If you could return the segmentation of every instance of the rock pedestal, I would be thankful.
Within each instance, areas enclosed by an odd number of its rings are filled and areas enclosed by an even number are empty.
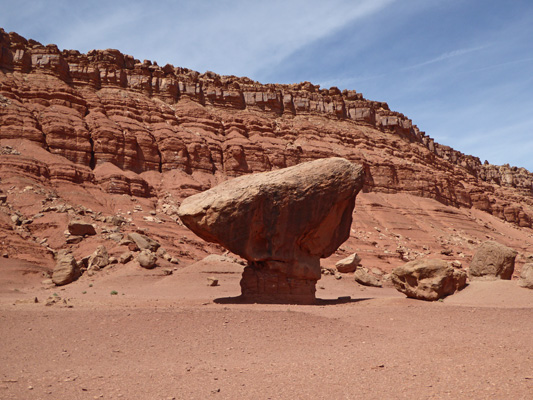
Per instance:
[[[290,303],[307,304],[315,302],[316,283],[320,277],[313,276],[305,277],[288,274],[281,269],[285,269],[286,265],[276,265],[276,262],[252,262],[245,268],[240,282],[243,300],[250,302],[267,303]]]
[[[320,258],[328,257],[349,237],[355,198],[363,184],[363,169],[342,158],[328,158],[309,162],[271,172],[243,176],[223,183],[209,190],[190,197],[184,200],[178,212],[183,223],[203,239],[220,244],[248,261],[241,283],[242,295],[245,300],[265,302],[287,302],[310,303],[315,301],[315,285],[320,277]]]

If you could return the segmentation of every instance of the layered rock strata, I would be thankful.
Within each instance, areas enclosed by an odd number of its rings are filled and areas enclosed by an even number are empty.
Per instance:
[[[46,45],[0,30],[0,139],[28,139],[54,155],[62,156],[72,162],[68,169],[63,169],[12,155],[0,158],[0,167],[3,171],[16,169],[48,179],[95,182],[110,193],[147,197],[156,195],[154,188],[140,175],[151,171],[165,174],[178,170],[195,180],[198,174],[210,175],[213,182],[249,173],[273,170],[324,157],[341,156],[364,167],[366,177],[364,190],[391,193],[402,192],[435,199],[447,205],[477,208],[522,227],[531,227],[533,222],[533,174],[522,168],[484,164],[477,158],[436,143],[403,114],[391,111],[386,103],[368,100],[359,92],[334,88],[325,89],[307,82],[289,85],[261,84],[244,77],[221,76],[209,71],[203,74],[184,68],[137,60],[116,50],[93,50],[86,54],[73,50],[60,50],[54,45]],[[197,182],[184,184],[187,188],[203,186]]]

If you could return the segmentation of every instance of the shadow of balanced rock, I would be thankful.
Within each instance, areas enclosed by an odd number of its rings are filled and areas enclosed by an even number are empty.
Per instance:
[[[363,186],[363,169],[342,158],[327,158],[308,162],[280,170],[243,176],[224,182],[208,190],[185,199],[177,212],[184,224],[202,239],[219,244],[248,261],[241,279],[242,300],[251,302],[311,304],[315,302],[316,283],[321,276],[320,258],[328,257],[349,237],[356,196]]]

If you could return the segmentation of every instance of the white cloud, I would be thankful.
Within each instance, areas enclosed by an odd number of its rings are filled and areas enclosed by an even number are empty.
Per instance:
[[[199,6],[189,10],[186,20],[178,18],[170,30],[174,36],[166,43],[158,45],[156,49],[159,59],[171,50],[176,63],[201,71],[209,69],[221,74],[254,75],[255,71],[273,66],[298,49],[338,29],[348,22],[371,14],[390,4],[393,0],[365,0],[353,1],[335,0],[331,1],[305,0],[287,1],[276,0],[267,2],[245,1],[235,1],[217,2],[215,6],[208,8]],[[164,30],[169,29],[161,25],[157,36],[165,37]]]

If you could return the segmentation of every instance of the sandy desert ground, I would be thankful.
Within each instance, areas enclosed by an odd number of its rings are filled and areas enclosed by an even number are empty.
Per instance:
[[[305,399],[530,399],[533,392],[533,291],[521,288],[513,281],[475,282],[459,293],[439,302],[427,302],[408,299],[392,288],[367,288],[354,283],[346,273],[341,280],[326,275],[318,282],[317,296],[322,301],[312,306],[277,304],[243,304],[238,301],[241,266],[227,262],[201,263],[178,269],[166,277],[160,270],[144,270],[132,264],[119,269],[111,268],[97,278],[86,276],[66,287],[44,287],[40,272],[33,265],[9,259],[2,260],[5,273],[0,279],[0,399],[7,399]],[[209,276],[219,278],[219,287],[206,286]],[[48,297],[57,302],[46,306]]]

